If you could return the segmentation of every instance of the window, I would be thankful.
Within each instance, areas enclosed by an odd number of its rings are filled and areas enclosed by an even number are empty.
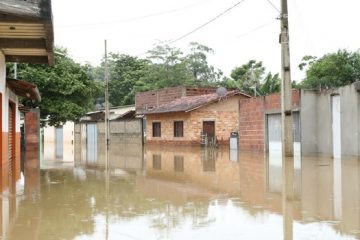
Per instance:
[[[153,128],[153,137],[161,137],[161,122],[153,122],[152,126]]]
[[[183,121],[174,121],[174,137],[183,137]]]

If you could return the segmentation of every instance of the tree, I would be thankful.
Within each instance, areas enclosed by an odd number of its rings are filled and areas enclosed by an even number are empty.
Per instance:
[[[195,42],[192,42],[189,44],[190,48],[190,52],[185,58],[186,63],[189,70],[192,74],[195,80],[199,83],[208,83],[215,82],[219,81],[223,74],[220,70],[216,71],[214,67],[210,65],[207,60],[207,54],[211,54],[214,52],[213,49]]]
[[[259,90],[260,94],[263,95],[264,95],[272,93],[280,92],[281,88],[281,80],[278,73],[274,75],[270,74],[272,73],[270,71],[263,80],[263,83],[260,85]]]
[[[304,56],[303,61],[299,66],[302,70],[306,65],[308,68],[306,74],[306,78],[302,81],[301,86],[304,88],[335,88],[346,85],[350,84],[360,79],[360,52],[349,52],[345,50],[340,50],[335,53],[331,53],[325,55],[319,59],[309,56]]]
[[[148,51],[148,59],[152,62],[146,70],[146,75],[142,79],[146,84],[151,86],[156,89],[160,88],[177,86],[182,85],[192,85],[195,83],[194,78],[187,68],[187,64],[184,57],[182,52],[177,48],[165,44],[155,46],[152,50]]]
[[[248,63],[244,64],[239,67],[236,67],[231,73],[231,78],[238,82],[238,85],[241,91],[251,94],[256,91],[257,91],[260,85],[261,79],[265,71],[265,69],[262,64],[262,62],[258,62],[255,60],[250,60]]]
[[[139,88],[144,86],[141,80],[146,73],[147,65],[150,63],[146,60],[140,59],[128,55],[110,54],[110,70],[109,93],[109,100],[112,104],[117,106],[121,105],[125,105],[134,104],[135,90]]]
[[[93,108],[93,96],[99,91],[99,87],[89,76],[89,66],[82,66],[69,58],[65,49],[57,49],[56,51],[62,53],[55,56],[55,65],[51,67],[45,65],[25,64],[19,64],[19,78],[24,79],[37,85],[42,97],[42,101],[38,103],[23,99],[22,102],[25,106],[36,107],[40,107],[42,124],[48,123],[50,125],[60,125],[68,121],[74,121],[80,118],[86,112]]]

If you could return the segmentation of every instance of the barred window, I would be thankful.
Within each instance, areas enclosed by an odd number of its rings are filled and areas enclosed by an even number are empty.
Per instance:
[[[153,137],[161,137],[161,122],[154,122],[152,123],[153,131]]]
[[[183,121],[174,121],[174,137],[183,137]]]

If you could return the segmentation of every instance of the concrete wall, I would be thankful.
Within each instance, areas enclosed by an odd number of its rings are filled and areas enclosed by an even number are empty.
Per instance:
[[[301,95],[301,112],[300,116],[301,130],[301,141],[302,151],[308,153],[313,153],[317,152],[318,146],[317,130],[318,126],[317,105],[317,94],[313,91],[302,90]],[[311,119],[311,121],[308,120]]]
[[[74,161],[74,122],[67,122],[62,126],[63,136],[63,159],[56,159],[58,160],[67,161],[65,162],[70,162]],[[51,161],[55,160],[55,143],[56,145],[55,127],[51,126],[46,126],[44,129],[44,160],[47,161]]]
[[[143,136],[142,119],[133,119],[129,120],[110,121],[109,135],[109,153],[112,159],[112,166],[132,166],[131,163],[128,163],[135,153],[136,157],[141,156],[143,144]],[[86,154],[86,150],[87,146],[86,141],[86,128],[87,122],[74,124],[74,149],[75,161],[78,163],[85,164],[87,163]],[[97,155],[96,164],[101,166],[105,165],[105,127],[104,122],[97,122]],[[129,153],[124,155],[124,159],[119,156],[125,152],[122,151],[129,150]],[[130,152],[132,148],[134,151]],[[134,164],[138,166],[138,163]]]
[[[326,156],[333,156],[332,125],[332,106],[331,97],[334,95],[340,95],[341,129],[341,154],[344,156],[359,156],[360,142],[360,132],[359,123],[360,119],[359,94],[355,87],[355,83],[335,90],[318,91],[302,90],[301,95],[301,123],[302,127],[301,131],[302,141],[302,152],[303,156],[320,154]]]

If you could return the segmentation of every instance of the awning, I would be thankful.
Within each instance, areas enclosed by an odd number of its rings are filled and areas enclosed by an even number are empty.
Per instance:
[[[16,95],[28,98],[32,100],[35,100],[39,102],[41,101],[41,97],[38,89],[36,85],[26,81],[22,80],[7,78],[6,81],[7,87],[15,93]]]

